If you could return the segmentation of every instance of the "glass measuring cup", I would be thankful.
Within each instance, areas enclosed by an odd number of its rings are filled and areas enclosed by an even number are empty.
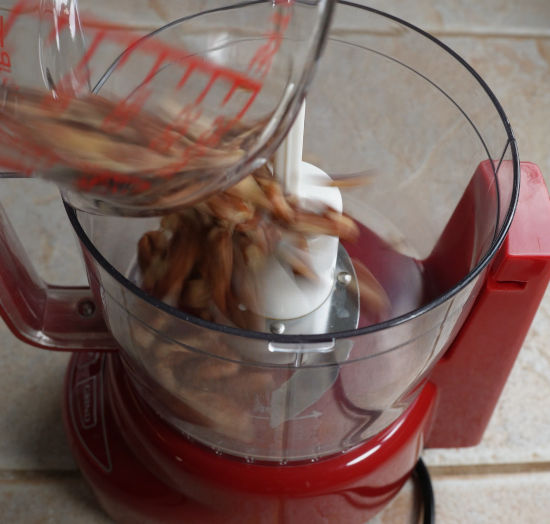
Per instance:
[[[164,2],[156,10],[143,0],[128,2],[129,16],[110,18],[113,8],[109,3],[18,0],[5,18],[5,44],[13,54],[10,62],[17,65],[12,80],[4,86],[0,144],[0,161],[9,171],[47,178],[65,187],[65,198],[78,208],[93,212],[126,215],[156,215],[197,201],[238,181],[270,156],[294,119],[315,69],[332,11],[333,0],[305,1],[276,0],[228,4],[222,1]],[[42,83],[51,93],[44,94],[36,88],[39,68],[24,56],[29,44],[20,43],[23,28],[37,26],[40,43],[38,57]],[[101,91],[95,98],[88,93]]]
[[[14,236],[3,230],[2,266],[16,270],[2,273],[2,304],[10,321],[33,343],[58,348],[113,348],[118,344],[131,385],[154,410],[182,433],[212,448],[247,459],[274,461],[310,460],[335,453],[372,437],[398,418],[416,398],[430,372],[462,326],[493,259],[508,231],[517,201],[519,168],[515,139],[502,108],[477,74],[442,44],[402,22],[361,6],[346,3],[339,6],[316,82],[309,93],[303,159],[331,174],[347,174],[375,167],[383,172],[368,187],[343,191],[344,209],[362,226],[358,243],[344,246],[350,256],[362,260],[384,286],[393,308],[378,325],[367,315],[360,317],[356,329],[278,335],[241,330],[200,320],[175,309],[147,295],[132,281],[138,239],[158,224],[158,218],[128,218],[99,216],[66,207],[82,249],[94,298],[117,344],[110,338],[83,290],[48,290],[22,265]]]

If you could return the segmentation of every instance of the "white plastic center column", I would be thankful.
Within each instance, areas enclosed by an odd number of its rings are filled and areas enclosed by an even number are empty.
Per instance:
[[[267,264],[261,277],[264,284],[265,295],[264,311],[256,312],[270,319],[287,320],[302,317],[311,313],[320,307],[330,294],[334,284],[339,238],[320,234],[307,240],[312,266],[318,277],[315,281],[296,277],[288,265],[280,263],[276,257],[271,257]],[[300,200],[303,206],[307,208],[308,203],[323,203],[342,213],[343,206],[341,194],[337,188],[322,186],[323,178],[330,182],[330,177],[317,167],[302,161],[304,127],[305,119],[305,101],[296,120],[287,136],[276,153],[274,159],[274,175],[284,188],[286,194],[296,195]]]

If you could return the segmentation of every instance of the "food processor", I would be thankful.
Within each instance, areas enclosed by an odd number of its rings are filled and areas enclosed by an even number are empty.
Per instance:
[[[90,288],[52,287],[36,275],[3,211],[0,222],[0,297],[2,318],[19,338],[38,347],[75,352],[66,375],[63,409],[66,430],[76,462],[108,515],[121,524],[337,523],[364,524],[392,500],[409,477],[425,447],[470,447],[480,440],[550,279],[550,198],[538,167],[521,163],[510,124],[497,99],[475,71],[441,42],[402,20],[351,2],[340,0],[306,104],[300,169],[335,177],[376,170],[369,185],[338,190],[343,209],[358,225],[358,241],[337,243],[326,300],[312,311],[284,314],[287,294],[273,285],[267,298],[273,306],[264,328],[251,331],[189,315],[142,291],[137,272],[137,244],[144,234],[159,227],[159,217],[134,218],[94,214],[65,205],[86,265]],[[390,306],[376,316],[361,304],[356,260],[367,267],[386,292]]]

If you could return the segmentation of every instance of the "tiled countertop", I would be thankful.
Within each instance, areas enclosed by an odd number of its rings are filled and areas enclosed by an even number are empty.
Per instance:
[[[481,444],[471,449],[425,451],[424,458],[431,470],[436,495],[438,524],[539,523],[548,522],[550,511],[550,338],[550,291],[544,300]],[[106,524],[112,521],[99,509],[76,469],[63,433],[60,410],[62,381],[69,355],[42,351],[27,346],[15,339],[4,325],[0,325],[0,521],[4,524],[42,524],[47,523]],[[416,0],[362,0],[366,4],[394,14],[417,25],[441,39],[470,63],[489,84],[507,112],[518,140],[521,159],[538,163],[550,184],[550,2],[546,0]],[[52,283],[83,284],[85,276],[56,188],[31,179],[30,181],[1,181],[0,198],[44,277]],[[376,524],[414,523],[414,487],[410,482],[391,505],[375,519]]]

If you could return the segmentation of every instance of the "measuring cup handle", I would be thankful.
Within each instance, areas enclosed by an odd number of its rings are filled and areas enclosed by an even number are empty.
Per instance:
[[[15,336],[27,343],[41,348],[66,351],[117,351],[117,343],[108,330],[89,288],[52,286],[46,283],[36,272],[6,214],[4,209],[0,204],[0,314]]]

